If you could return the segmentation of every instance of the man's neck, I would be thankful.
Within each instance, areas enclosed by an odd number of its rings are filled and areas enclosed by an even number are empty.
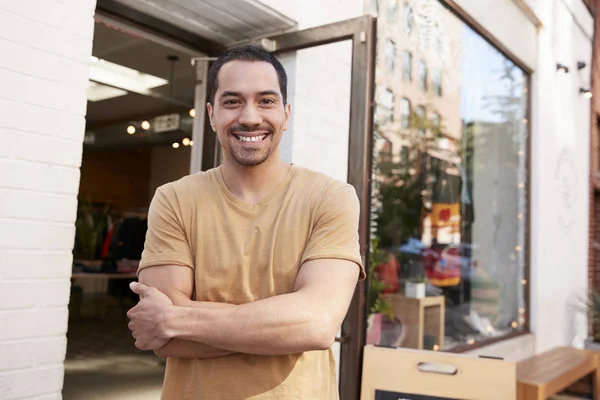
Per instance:
[[[242,201],[249,204],[254,204],[259,202],[275,189],[285,178],[291,166],[282,161],[279,157],[270,157],[272,158],[257,166],[249,167],[245,167],[238,164],[232,160],[224,160],[221,169],[224,182],[233,195]]]

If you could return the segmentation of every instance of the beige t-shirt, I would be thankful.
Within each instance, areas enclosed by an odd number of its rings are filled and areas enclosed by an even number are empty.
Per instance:
[[[249,205],[234,197],[224,183],[220,168],[188,176],[158,188],[149,210],[148,231],[140,268],[175,264],[195,269],[195,300],[241,304],[291,292],[301,265],[309,259],[330,258],[351,260],[360,266],[360,280],[365,277],[358,241],[359,202],[354,187],[319,173],[293,165],[284,180],[265,198],[257,204]],[[334,362],[331,350],[281,356],[266,356],[239,354],[213,359],[168,359],[163,389],[163,399],[172,400],[304,399],[309,400],[333,400],[338,398]]]

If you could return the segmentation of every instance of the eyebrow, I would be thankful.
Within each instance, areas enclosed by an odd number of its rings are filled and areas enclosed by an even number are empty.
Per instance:
[[[220,94],[219,98],[230,97],[242,97],[242,95],[240,92],[230,91],[224,91],[224,92]],[[272,90],[266,90],[258,93],[260,96],[273,95],[278,97],[280,96],[279,92]]]

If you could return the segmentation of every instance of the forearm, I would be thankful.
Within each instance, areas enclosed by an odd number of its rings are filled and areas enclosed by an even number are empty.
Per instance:
[[[296,292],[241,305],[228,307],[203,307],[201,302],[192,307],[174,306],[165,320],[164,330],[168,337],[194,341],[234,352],[267,355],[291,354],[329,348],[333,342],[338,327],[333,326],[331,317],[318,306],[317,300],[308,295]]]
[[[218,348],[197,341],[185,340],[186,339],[173,338],[163,347],[154,351],[157,356],[164,358],[175,358],[198,359],[215,358],[227,356],[236,353],[231,351]],[[171,294],[170,298],[176,306],[191,307],[207,309],[222,309],[235,306],[230,304],[209,302],[198,302],[191,300],[184,295]]]
[[[167,345],[153,352],[158,356],[164,358],[166,358],[202,359],[224,357],[235,353],[231,351],[217,348],[193,341],[175,338],[170,340]]]

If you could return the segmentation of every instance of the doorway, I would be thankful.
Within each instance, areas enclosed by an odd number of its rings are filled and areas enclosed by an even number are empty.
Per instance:
[[[78,214],[79,225],[100,233],[92,243],[82,240],[87,229],[79,229],[74,252],[74,267],[65,380],[64,398],[119,398],[117,393],[147,398],[159,398],[164,366],[152,353],[136,351],[127,328],[126,312],[135,302],[127,286],[135,277],[136,264],[141,254],[141,241],[147,207],[157,186],[196,171],[218,165],[218,146],[205,123],[204,96],[205,75],[213,54],[196,54],[186,46],[157,43],[121,24],[97,18],[92,62],[113,68],[126,67],[129,74],[144,78],[145,87],[129,86],[126,90],[103,77],[91,75],[90,92],[100,92],[94,100],[89,100]],[[313,82],[315,94],[294,95],[308,88],[300,75],[294,73],[296,83],[291,97],[297,101],[293,109],[292,132],[287,139],[285,158],[347,181],[355,187],[361,201],[360,236],[363,259],[368,266],[370,197],[372,109],[375,47],[375,20],[367,16],[295,32],[265,37],[250,41],[267,47],[292,69],[315,57],[325,60],[312,74],[321,80]],[[347,317],[337,338],[338,374],[341,399],[359,399],[362,351],[365,340],[365,281],[358,285]],[[123,222],[129,218],[138,225],[131,234],[124,235],[130,242],[119,240]],[[344,73],[328,67],[327,57],[332,54],[341,57]],[[102,344],[97,336],[110,338],[107,328],[124,341],[122,348],[109,338]],[[76,349],[98,347],[97,354],[81,355]],[[327,93],[338,93],[327,100],[317,98],[325,93],[319,85],[325,85]],[[315,151],[322,155],[316,163],[307,154]],[[330,136],[327,141],[321,140],[324,133]]]
[[[189,174],[193,146],[192,133],[194,117],[195,76],[190,59],[203,53],[174,43],[151,40],[134,29],[96,15],[88,92],[86,124],[78,199],[73,268],[63,395],[65,399],[80,399],[159,398],[165,362],[150,353],[137,350],[127,326],[126,311],[135,304],[136,298],[127,285],[136,278],[137,265],[142,253],[147,227],[147,208],[157,187]]]

